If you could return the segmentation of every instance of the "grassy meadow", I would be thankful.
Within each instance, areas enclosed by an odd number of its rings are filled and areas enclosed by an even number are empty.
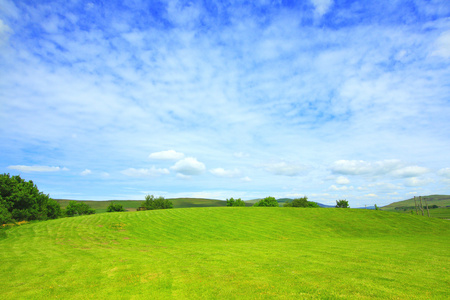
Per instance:
[[[9,229],[6,236],[0,240],[0,270],[1,280],[0,299],[230,299],[448,299],[450,279],[450,221],[419,216],[374,210],[243,207],[207,207],[89,215],[27,224]]]

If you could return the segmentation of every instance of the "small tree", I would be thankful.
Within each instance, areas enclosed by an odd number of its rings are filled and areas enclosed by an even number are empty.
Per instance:
[[[145,197],[145,201],[140,205],[148,210],[163,209],[168,209],[173,208],[173,203],[169,200],[163,198],[165,197],[160,197],[156,198],[152,195],[147,195]]]
[[[279,204],[274,197],[269,197],[271,196],[264,198],[257,202],[252,206],[256,207],[279,207]]]
[[[107,212],[124,212],[125,210],[122,205],[117,203],[118,204],[116,204],[112,202],[111,202],[107,208]]]
[[[334,207],[339,208],[350,208],[350,207],[347,200],[336,200],[336,206]]]
[[[310,201],[306,200],[308,199],[307,196],[303,196],[305,197],[295,199],[291,202],[287,202],[282,206],[287,207],[320,207],[317,203]]]
[[[239,198],[235,199],[233,198],[229,198],[231,199],[227,199],[226,202],[227,206],[236,206],[241,207],[245,206],[245,202]]]
[[[68,206],[67,206],[65,210],[65,214],[70,217],[72,217],[76,215],[84,215],[95,214],[95,210],[91,208],[88,204],[82,202],[74,201],[70,201]]]
[[[379,208],[375,203],[374,206],[375,210],[379,210]]]

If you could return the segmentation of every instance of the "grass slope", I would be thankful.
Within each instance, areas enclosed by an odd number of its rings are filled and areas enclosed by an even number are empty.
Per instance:
[[[7,237],[0,240],[0,274],[3,278],[0,291],[0,299],[98,299],[286,299],[447,299],[449,286],[450,222],[445,220],[381,211],[344,209],[244,208],[213,207],[102,214],[54,220],[15,227],[7,231]]]
[[[425,212],[425,216],[427,213],[425,203],[425,198],[429,206],[434,205],[440,206],[436,209],[430,209],[430,216],[433,217],[446,219],[450,219],[450,195],[432,195],[428,196],[422,196],[422,202]],[[391,211],[395,211],[403,213],[410,213],[412,209],[415,214],[415,207],[414,198],[409,199],[392,203],[386,206],[382,207],[383,210]],[[419,201],[416,197],[417,205],[419,205]],[[419,210],[419,214],[421,214],[420,209]]]

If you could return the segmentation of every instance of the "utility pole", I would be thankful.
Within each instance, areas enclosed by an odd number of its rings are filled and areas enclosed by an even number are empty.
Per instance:
[[[417,207],[416,196],[414,196],[414,200],[415,204],[416,215],[418,215],[418,211]]]
[[[424,198],[426,205],[428,217],[430,217],[429,208],[428,206],[426,197],[424,197]]]
[[[422,196],[419,197],[420,203],[420,207],[422,214],[422,216],[424,216],[424,212],[422,200]]]

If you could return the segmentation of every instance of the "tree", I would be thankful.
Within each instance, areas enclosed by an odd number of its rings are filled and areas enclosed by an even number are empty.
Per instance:
[[[307,196],[303,196],[305,197],[295,199],[291,202],[287,202],[282,206],[287,207],[320,207],[317,203],[310,201],[306,200],[308,199]]]
[[[270,196],[265,198],[257,202],[252,206],[256,207],[279,207],[279,204],[275,198]]]
[[[159,196],[161,197],[156,198],[152,195],[146,195],[145,197],[145,201],[140,205],[148,210],[163,209],[168,209],[173,208],[173,204],[170,200],[164,199],[164,197]]]
[[[82,202],[74,201],[70,201],[68,206],[67,206],[65,210],[65,214],[70,217],[72,217],[76,215],[84,215],[95,214],[95,210],[91,208],[88,204]]]
[[[116,204],[112,202],[111,202],[107,208],[107,212],[124,212],[125,210],[122,205],[117,203],[118,204]]]
[[[236,206],[241,207],[245,206],[245,202],[239,198],[236,199],[232,198],[231,198],[226,200],[227,206]]]
[[[10,176],[10,174],[0,174],[0,222],[21,221],[56,219],[61,216],[61,209],[58,203],[47,195],[43,194],[31,180],[27,182],[19,176]]]
[[[349,203],[348,205],[348,201],[344,200],[336,200],[336,206],[334,207],[339,208],[350,208]]]

